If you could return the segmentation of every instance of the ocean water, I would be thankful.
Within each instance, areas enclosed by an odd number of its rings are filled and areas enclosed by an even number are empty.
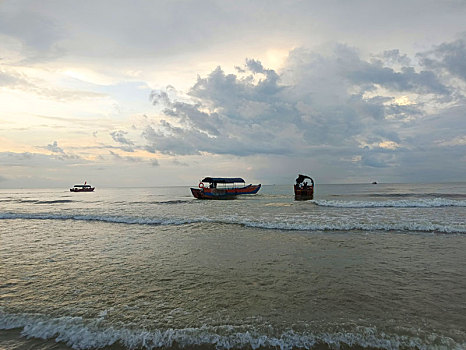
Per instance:
[[[314,201],[294,201],[292,186],[264,186],[257,195],[226,201],[205,201],[192,199],[188,187],[110,189],[97,187],[95,193],[71,193],[61,189],[33,190],[0,190],[0,349],[193,349],[466,349],[466,183],[438,184],[316,185]]]

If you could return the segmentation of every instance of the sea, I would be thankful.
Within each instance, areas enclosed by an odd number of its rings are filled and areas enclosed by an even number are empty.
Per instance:
[[[316,183],[314,200],[294,201],[293,184],[263,186],[257,195],[239,197],[235,200],[213,201],[193,199],[188,187],[120,188],[97,188],[93,193],[72,193],[67,189],[0,189],[0,349],[275,349],[466,349],[466,183],[424,184],[363,184],[329,185]]]

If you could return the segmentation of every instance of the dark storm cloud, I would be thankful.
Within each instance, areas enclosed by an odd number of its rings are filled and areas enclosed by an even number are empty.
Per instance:
[[[415,72],[414,67],[403,67],[401,72],[395,72],[393,69],[385,67],[380,63],[371,64],[365,63],[363,68],[348,72],[348,76],[351,81],[357,85],[368,84],[375,84],[393,90],[401,92],[432,93],[440,95],[447,95],[449,91],[446,86],[440,83],[436,75],[430,71]]]
[[[171,107],[164,110],[164,113],[168,116],[176,117],[182,122],[186,124],[190,124],[192,127],[204,130],[208,134],[216,136],[220,134],[218,128],[221,124],[221,121],[217,113],[206,113],[200,110],[201,106],[200,104],[194,105],[190,104],[181,102],[173,103]],[[207,118],[212,122],[209,123],[204,123]]]
[[[445,95],[449,93],[448,88],[440,82],[436,75],[431,71],[424,71],[416,72],[414,67],[404,64],[411,62],[408,58],[398,52],[398,50],[393,50],[389,53],[385,52],[383,56],[386,60],[378,60],[366,61],[360,58],[356,50],[343,45],[337,45],[334,52],[339,62],[336,62],[344,76],[353,84],[364,88],[370,90],[376,85],[395,91],[400,92],[432,93],[434,94]],[[392,63],[395,58],[398,63],[404,63],[399,72],[386,65]],[[337,63],[346,64],[345,68]]]
[[[199,78],[190,91],[190,95],[202,101],[197,104],[191,104],[183,102],[172,103],[165,109],[164,113],[183,126],[177,126],[166,120],[162,121],[156,131],[152,126],[148,126],[143,133],[144,138],[149,141],[148,150],[157,150],[170,154],[197,154],[201,152],[207,152],[221,154],[235,154],[242,155],[276,153],[281,154],[289,152],[289,143],[276,144],[275,139],[275,134],[278,130],[274,123],[268,110],[271,106],[271,102],[274,94],[282,89],[277,84],[277,76],[275,72],[264,70],[265,76],[256,84],[252,83],[250,77],[241,79],[232,74],[226,74],[219,66],[206,79]],[[255,72],[261,71],[259,64],[255,63]],[[278,105],[272,107],[277,110],[282,108]],[[267,127],[258,124],[265,123]],[[255,138],[255,142],[248,142]]]
[[[431,69],[444,69],[451,74],[460,78],[466,81],[466,34],[463,34],[463,37],[453,42],[448,43],[444,43],[425,53],[419,54],[419,56],[423,65]]]
[[[303,49],[295,50],[291,52],[287,63],[281,72],[264,68],[261,62],[249,58],[237,74],[227,74],[219,67],[204,78],[199,77],[189,93],[197,102],[193,103],[171,101],[162,94],[155,94],[158,103],[164,103],[166,119],[157,124],[147,125],[142,135],[147,142],[146,150],[174,155],[189,155],[203,152],[244,156],[259,154],[305,156],[319,150],[313,157],[324,158],[335,147],[340,147],[337,153],[343,158],[367,167],[382,168],[398,165],[398,156],[412,149],[413,136],[423,132],[426,109],[424,102],[398,104],[395,98],[408,93],[414,96],[431,95],[431,103],[449,100],[465,104],[461,94],[449,82],[425,65],[419,70],[409,65],[411,59],[397,50],[382,53],[378,59],[369,61],[361,58],[355,49],[342,45],[337,45],[326,55]],[[439,116],[447,123],[451,116],[445,109],[440,107]],[[430,144],[437,134],[437,130],[430,130],[430,136],[423,141]],[[459,130],[451,129],[452,138]]]

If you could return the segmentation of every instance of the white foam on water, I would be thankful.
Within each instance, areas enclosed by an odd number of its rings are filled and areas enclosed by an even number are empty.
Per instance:
[[[112,223],[132,224],[149,225],[179,225],[204,221],[202,218],[194,219],[183,219],[161,218],[138,217],[120,216],[94,215],[69,215],[61,214],[39,213],[0,213],[0,219],[49,220],[65,220],[88,221],[96,221]]]
[[[324,344],[337,349],[343,346],[350,347],[357,346],[391,350],[408,349],[420,349],[424,350],[443,349],[452,349],[457,350],[464,349],[465,343],[456,343],[453,339],[435,334],[420,337],[416,335],[410,336],[384,333],[379,331],[374,327],[358,327],[352,332],[345,331],[330,333],[316,333],[308,332],[300,333],[290,330],[284,332],[277,336],[261,334],[253,329],[245,331],[230,325],[220,326],[205,326],[194,328],[155,330],[137,330],[123,327],[117,328],[104,324],[104,316],[91,320],[86,320],[80,317],[68,317],[48,318],[44,315],[34,314],[6,314],[0,308],[0,329],[22,329],[21,334],[29,338],[54,339],[58,342],[62,342],[75,349],[96,349],[119,343],[128,349],[143,348],[141,349],[169,348],[175,345],[186,348],[192,348],[193,346],[210,345],[218,349],[232,349],[270,347],[285,350],[296,348],[309,349],[318,344]]]
[[[415,223],[411,222],[403,223],[369,223],[349,222],[327,223],[320,223],[274,222],[265,222],[243,221],[242,224],[246,226],[267,229],[291,230],[308,231],[393,231],[429,232],[448,233],[453,233],[457,234],[462,233],[466,233],[466,227],[463,225],[443,225],[431,223]]]
[[[466,200],[453,200],[442,198],[433,198],[429,199],[415,199],[399,200],[377,201],[349,201],[327,200],[316,200],[308,201],[319,206],[327,207],[346,208],[391,208],[389,207],[398,208],[428,208],[451,207],[466,207]]]
[[[466,226],[463,224],[455,224],[445,225],[429,222],[418,223],[414,222],[395,223],[391,222],[387,223],[364,223],[347,221],[323,223],[317,223],[310,219],[309,222],[303,219],[297,220],[292,217],[287,219],[279,218],[268,218],[267,220],[255,219],[249,219],[242,217],[226,217],[222,219],[210,219],[205,217],[189,218],[161,218],[118,216],[76,215],[50,214],[28,213],[0,213],[0,219],[60,220],[97,221],[111,223],[137,225],[182,225],[196,223],[212,223],[242,225],[248,227],[263,229],[271,229],[301,231],[394,231],[428,232],[460,234],[466,233]]]

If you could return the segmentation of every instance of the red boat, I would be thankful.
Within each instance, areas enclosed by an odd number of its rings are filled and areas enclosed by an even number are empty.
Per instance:
[[[313,199],[314,189],[314,183],[313,179],[308,176],[299,174],[298,178],[296,179],[296,183],[294,186],[295,200],[311,200]],[[305,179],[309,179],[311,183],[309,184]]]
[[[83,185],[74,185],[74,187],[69,189],[72,192],[90,192],[94,191],[95,187],[92,187],[85,182]]]
[[[198,199],[235,199],[238,195],[251,194],[255,194],[261,189],[261,184],[257,185],[252,185],[252,184],[245,186],[245,181],[241,178],[219,178],[205,177],[199,184],[199,188],[191,188],[191,191],[194,197]]]

